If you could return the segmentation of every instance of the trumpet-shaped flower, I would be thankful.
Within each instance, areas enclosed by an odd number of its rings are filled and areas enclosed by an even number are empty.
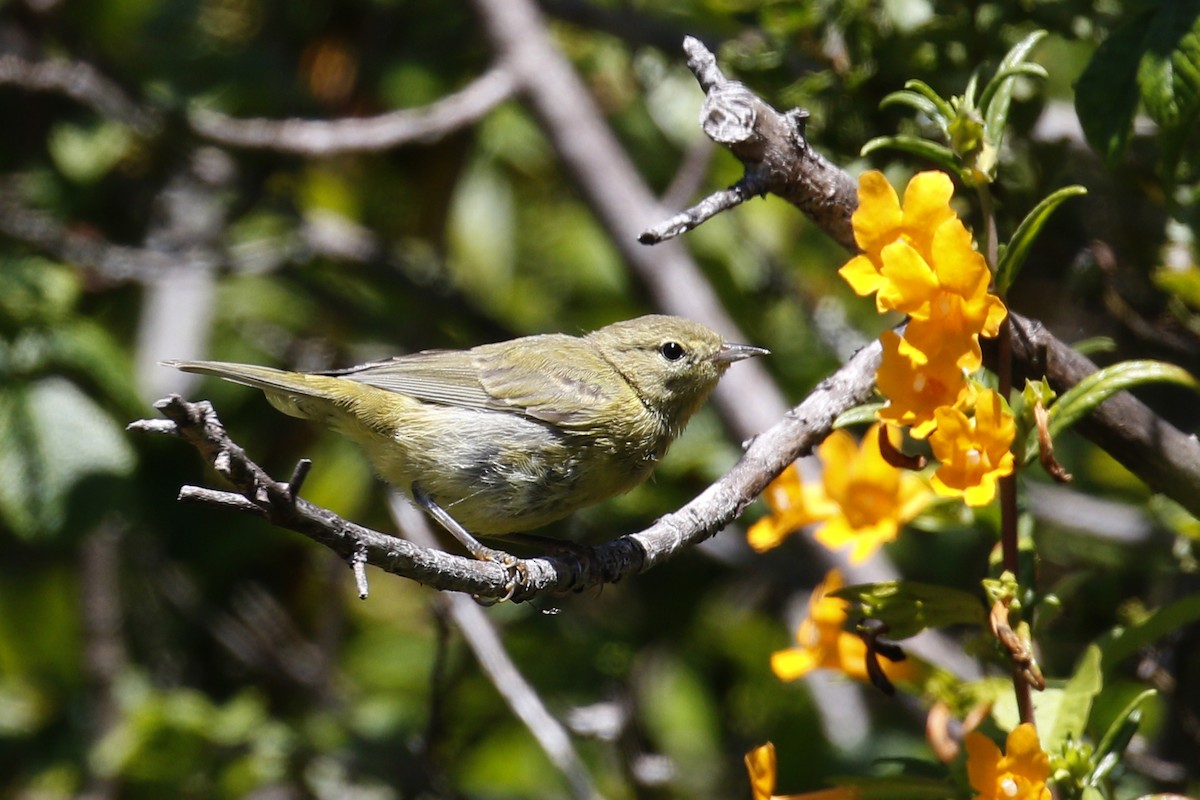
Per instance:
[[[840,273],[858,294],[864,296],[881,290],[889,280],[882,273],[883,265],[882,250],[893,242],[904,241],[927,261],[931,261],[933,236],[940,225],[956,215],[949,205],[954,185],[945,173],[931,171],[919,173],[911,179],[905,192],[903,208],[895,191],[881,172],[869,171],[860,176],[858,192],[859,205],[852,217],[855,239],[862,252],[841,268]],[[881,312],[887,310],[877,295],[877,306]]]
[[[773,653],[771,660],[771,668],[781,680],[797,680],[815,669],[835,669],[857,680],[868,681],[869,677],[866,666],[867,645],[860,637],[843,629],[847,616],[847,601],[827,595],[843,586],[842,574],[836,569],[829,572],[822,583],[815,588],[809,600],[807,617],[797,627],[797,646]],[[880,664],[886,676],[892,680],[908,680],[915,674],[914,668],[909,661],[894,662],[883,660]]]
[[[793,464],[776,478],[762,494],[772,512],[753,524],[747,534],[747,542],[757,552],[764,552],[779,546],[788,535],[808,525],[825,520],[839,511],[837,505],[829,499],[821,483],[803,483],[798,468]]]
[[[879,290],[877,301],[881,306],[903,312],[913,317],[904,337],[909,345],[922,352],[952,349],[959,353],[959,364],[972,371],[982,364],[978,336],[995,337],[1007,313],[1004,303],[989,291],[990,273],[982,256],[974,249],[970,233],[957,217],[941,224],[933,234],[930,260],[925,258],[903,240],[894,243],[882,250],[884,284]]]
[[[816,539],[831,550],[851,546],[851,560],[857,563],[864,560],[885,543],[896,538],[902,525],[916,516],[932,497],[932,493],[918,477],[898,469],[885,461],[879,447],[880,425],[874,425],[865,435],[860,446],[846,431],[834,431],[821,445],[818,452],[824,467],[822,484],[803,484],[795,467],[791,467],[772,483],[763,494],[773,512],[752,525],[747,535],[748,542],[758,553],[778,546],[786,536],[810,524],[821,523],[815,532]]]
[[[884,544],[896,538],[902,525],[917,515],[933,496],[920,478],[885,461],[880,449],[881,425],[875,424],[865,434],[860,445],[845,431],[835,431],[820,446],[819,452],[824,468],[824,488],[829,498],[838,505],[838,513],[831,515],[815,533],[816,539],[831,550],[851,546],[851,562],[862,562]]]
[[[1046,785],[1050,772],[1049,760],[1039,743],[1036,731],[1030,723],[1024,723],[1012,730],[1007,737],[1005,754],[991,739],[976,731],[969,732],[965,738],[968,777],[971,785],[978,793],[975,800],[1050,800],[1051,794]]]
[[[890,330],[881,334],[882,360],[876,375],[877,386],[889,401],[879,412],[879,418],[884,422],[900,426],[910,426],[912,436],[921,439],[927,437],[936,425],[935,412],[939,408],[956,406],[968,391],[968,385],[955,348],[935,349],[925,353],[905,346],[905,340]]]
[[[995,497],[997,480],[1012,473],[1015,459],[1010,449],[1016,434],[1015,420],[995,391],[985,390],[976,397],[974,418],[969,419],[957,408],[939,408],[935,413],[936,429],[929,437],[930,446],[941,465],[932,478],[933,489],[942,496],[961,496],[969,506],[983,506]]]

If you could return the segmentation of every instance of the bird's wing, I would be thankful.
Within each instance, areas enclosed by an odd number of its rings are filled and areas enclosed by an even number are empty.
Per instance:
[[[567,426],[586,426],[622,399],[621,391],[629,391],[626,383],[585,341],[566,335],[543,335],[478,347],[467,351],[424,351],[331,374],[389,391],[405,394],[425,401],[459,406],[515,411],[546,422]]]
[[[429,402],[465,407],[496,408],[495,403],[482,384],[470,351],[444,350],[431,350],[404,355],[392,359],[324,373]]]

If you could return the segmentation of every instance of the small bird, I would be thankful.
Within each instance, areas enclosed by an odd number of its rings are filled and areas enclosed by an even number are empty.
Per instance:
[[[300,373],[259,366],[211,361],[167,361],[162,364],[189,372],[213,375],[263,390],[269,402],[284,413],[330,426],[361,446],[379,475],[409,496],[448,529],[455,523],[475,535],[496,536],[531,530],[629,490],[644,481],[732,362],[769,353],[763,348],[727,342],[703,325],[676,316],[651,315],[615,323],[580,337],[561,334],[534,335],[463,350],[424,351],[332,372]]]

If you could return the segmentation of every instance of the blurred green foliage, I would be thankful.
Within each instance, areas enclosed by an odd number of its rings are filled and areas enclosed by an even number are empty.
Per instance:
[[[197,106],[243,117],[347,117],[427,104],[463,86],[492,60],[469,5],[421,0],[238,0],[11,2],[0,5],[0,43],[24,57],[80,59],[114,82],[154,124],[48,92],[0,84],[0,215],[0,725],[0,796],[27,797],[563,797],[565,785],[419,587],[372,571],[370,600],[358,602],[346,566],[302,538],[253,520],[175,502],[180,484],[217,482],[183,443],[122,433],[164,386],[212,399],[233,437],[278,477],[307,455],[316,461],[304,495],[361,523],[390,530],[380,488],[359,456],[338,439],[272,411],[254,391],[155,375],[154,359],[190,354],[320,369],[423,348],[464,346],[530,332],[585,330],[651,310],[640,285],[564,173],[535,119],[514,100],[435,144],[318,159],[228,148],[213,173],[212,145],[189,128],[186,113]],[[1058,210],[1030,251],[1011,304],[1072,339],[1113,336],[1117,358],[1149,354],[1197,371],[1196,230],[1196,3],[1072,0],[1006,2],[710,0],[546,0],[550,27],[650,186],[663,192],[700,134],[694,120],[702,97],[677,48],[686,33],[705,39],[727,70],[779,107],[807,107],[812,145],[851,170],[877,165],[896,178],[926,165],[859,149],[878,134],[926,133],[927,120],[879,103],[914,78],[948,98],[1035,28],[1051,32],[1032,58],[1050,73],[1045,90],[1019,79],[995,188],[1003,240],[1050,190],[1079,182],[1090,194]],[[834,774],[867,773],[878,756],[926,752],[918,713],[868,694],[866,739],[832,739],[806,686],[779,684],[768,668],[769,653],[789,644],[788,608],[821,572],[799,539],[767,557],[752,557],[732,528],[716,544],[601,592],[491,612],[522,671],[558,716],[601,704],[626,718],[615,739],[581,737],[579,747],[605,797],[746,796],[741,753],[768,737],[781,751],[781,787],[815,790]],[[750,341],[774,351],[768,367],[793,402],[885,324],[834,275],[845,255],[782,201],[767,198],[710,221],[684,240]],[[1055,518],[1037,523],[1045,586],[1059,593],[1064,609],[1037,632],[1049,674],[1066,675],[1085,647],[1122,614],[1169,603],[1189,586],[1178,567],[1195,555],[1194,519],[1161,512],[1136,543],[1104,542]],[[597,541],[634,530],[689,499],[731,465],[739,452],[710,409],[694,422],[649,485],[562,523],[560,533]],[[890,552],[910,578],[975,591],[994,538],[985,519],[940,521],[937,533],[908,533]],[[168,276],[137,268],[136,248],[151,247],[184,265],[198,248],[216,261],[189,274],[201,288],[190,301],[203,320],[199,340],[150,337],[151,294]],[[1146,489],[1083,442],[1067,437],[1059,448],[1083,492],[1145,507]],[[1168,736],[1199,689],[1195,627],[1176,651],[1179,701],[1150,710]],[[169,205],[182,182],[202,187],[184,222],[218,214],[217,236],[178,240]],[[1105,666],[1105,687],[1112,720],[1141,685],[1130,662]],[[1195,401],[1171,390],[1148,397],[1175,424],[1196,429]],[[701,192],[735,182],[741,166],[719,151],[706,168]],[[333,229],[369,244],[352,259],[313,242]],[[1163,754],[1187,766],[1194,793],[1200,743],[1186,738]],[[48,239],[12,207],[36,210],[58,228]],[[1103,240],[1113,258],[1097,257],[1090,241]],[[1162,135],[1135,122],[1141,107]]]

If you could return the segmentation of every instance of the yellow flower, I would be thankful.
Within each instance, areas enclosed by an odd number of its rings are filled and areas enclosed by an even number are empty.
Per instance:
[[[771,659],[771,668],[781,680],[797,680],[815,669],[835,669],[857,680],[868,681],[869,677],[866,669],[867,647],[860,637],[842,629],[847,617],[847,601],[826,595],[844,586],[840,571],[834,569],[827,574],[824,581],[814,589],[809,601],[808,614],[798,627],[796,638],[798,646],[775,652]],[[880,660],[884,672],[891,680],[908,680],[914,673],[914,667],[907,661],[893,662]]]
[[[879,290],[877,305],[905,313],[912,317],[904,339],[920,352],[951,349],[957,350],[959,364],[972,372],[982,364],[978,335],[994,337],[1007,313],[1003,301],[988,292],[991,276],[983,257],[974,249],[970,233],[957,217],[941,224],[933,234],[930,257],[926,258],[904,241],[893,243],[882,251],[884,283]]]
[[[774,794],[777,769],[776,751],[773,743],[769,742],[748,752],[745,756],[745,762],[750,778],[753,800],[858,800],[862,794],[857,787],[849,786],[839,787],[828,790],[783,796]]]
[[[860,446],[846,431],[835,431],[820,445],[819,452],[824,468],[824,488],[829,498],[837,505],[838,513],[832,514],[815,533],[816,539],[831,550],[852,545],[850,556],[853,563],[862,562],[884,544],[896,538],[902,524],[914,518],[928,502],[931,494],[921,479],[886,462],[881,454],[879,442],[881,426],[877,423],[866,432]]]
[[[962,496],[969,506],[981,506],[991,502],[995,494],[997,480],[1012,473],[1014,461],[1011,447],[1016,431],[1015,421],[996,392],[986,389],[976,398],[974,418],[969,419],[958,409],[946,407],[937,409],[935,416],[937,428],[928,438],[935,457],[942,463],[932,478],[933,489],[942,496]]]
[[[905,341],[891,330],[881,335],[882,361],[876,375],[877,386],[889,401],[877,414],[882,421],[899,426],[910,426],[912,436],[923,440],[936,426],[935,411],[939,408],[958,404],[967,390],[968,385],[955,350],[951,348],[924,353],[905,346]]]
[[[757,552],[764,552],[779,546],[788,535],[810,524],[822,521],[838,511],[837,506],[829,500],[822,485],[817,483],[803,484],[797,467],[792,465],[775,479],[762,494],[772,513],[751,525],[747,535],[748,544]]]
[[[906,189],[903,208],[895,191],[881,172],[869,171],[860,176],[858,193],[859,205],[852,217],[855,241],[863,252],[850,260],[839,272],[859,295],[865,296],[883,288],[887,281],[882,272],[882,250],[896,241],[904,241],[927,261],[931,260],[933,235],[940,225],[956,215],[949,205],[954,185],[945,173],[932,171],[919,173],[911,179]],[[877,306],[881,312],[887,310],[877,295]]]
[[[1006,753],[1002,755],[997,745],[984,735],[974,730],[966,735],[965,744],[968,753],[967,767],[970,784],[979,793],[974,800],[1050,800],[1051,794],[1046,785],[1050,772],[1049,759],[1040,746],[1035,729],[1030,723],[1023,723],[1008,734],[1006,745]]]

